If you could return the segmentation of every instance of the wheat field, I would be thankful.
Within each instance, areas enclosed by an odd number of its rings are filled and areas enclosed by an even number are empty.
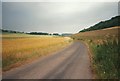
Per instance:
[[[18,66],[25,63],[26,62],[31,61],[44,55],[46,55],[56,51],[63,48],[68,45],[70,44],[71,39],[69,39],[64,37],[48,36],[32,36],[28,37],[30,36],[24,37],[25,36],[20,37],[16,35],[15,36],[15,37],[11,35],[10,35],[6,34],[8,35],[3,35],[2,40],[2,58],[3,62],[2,62],[3,71],[5,71],[17,66]]]

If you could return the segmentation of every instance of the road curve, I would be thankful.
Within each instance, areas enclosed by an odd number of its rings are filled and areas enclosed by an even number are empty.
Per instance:
[[[92,79],[92,74],[90,66],[90,59],[89,59],[87,47],[82,43],[78,42],[74,42],[74,43],[62,50],[53,54],[46,56],[43,57],[33,62],[19,67],[12,70],[8,71],[4,73],[3,74],[3,79]]]

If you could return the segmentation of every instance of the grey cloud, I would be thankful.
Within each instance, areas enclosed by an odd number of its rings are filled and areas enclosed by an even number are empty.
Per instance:
[[[0,30],[2,27],[2,2],[0,0]]]
[[[72,3],[54,2],[37,2],[39,3],[31,2],[3,2],[2,8],[3,10],[3,28],[5,29],[9,29],[23,31],[38,31],[55,32],[60,32],[58,33],[67,32],[73,32],[73,33],[77,32],[82,29],[90,26],[102,20],[105,20],[117,15],[118,15],[118,3],[116,2],[97,3],[91,4],[90,5],[87,3]],[[84,7],[86,6],[89,5],[90,9],[86,7],[84,11]]]

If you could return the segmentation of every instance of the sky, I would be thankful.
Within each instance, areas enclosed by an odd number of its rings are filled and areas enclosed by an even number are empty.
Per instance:
[[[2,3],[0,1],[0,28],[2,28]]]
[[[113,17],[118,15],[118,2],[67,2],[69,1],[63,2],[13,2],[9,2],[6,0],[2,2],[2,28],[5,29],[20,31],[29,32],[34,31],[38,31],[52,33],[58,32],[59,33],[76,33],[85,28],[87,28],[101,21],[107,20]]]

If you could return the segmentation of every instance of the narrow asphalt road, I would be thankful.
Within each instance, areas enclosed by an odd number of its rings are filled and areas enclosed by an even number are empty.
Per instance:
[[[12,70],[8,71],[4,73],[3,74],[3,79],[92,79],[92,74],[90,66],[90,61],[87,48],[83,43],[78,42],[74,42],[74,43],[62,50],[53,54],[46,56],[43,57],[33,62],[19,67]]]

